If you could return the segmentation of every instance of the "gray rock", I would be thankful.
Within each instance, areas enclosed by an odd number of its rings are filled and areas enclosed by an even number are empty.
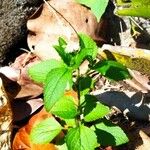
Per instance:
[[[25,37],[26,37],[27,32],[26,27],[26,22],[29,17],[36,9],[40,4],[43,1],[41,0],[0,0],[0,63],[1,65],[5,58],[5,55],[11,50],[12,50],[11,54],[13,55],[13,50],[12,48],[16,45]]]

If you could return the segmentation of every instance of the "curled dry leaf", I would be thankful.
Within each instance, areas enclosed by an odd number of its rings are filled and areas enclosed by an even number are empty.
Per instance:
[[[23,53],[23,54],[16,58],[16,59],[12,65],[10,66],[13,68],[17,70],[19,69],[20,71],[20,75],[18,80],[17,80],[21,85],[33,82],[29,77],[27,71],[29,67],[39,62],[40,61],[39,58],[34,55],[30,53]]]
[[[31,83],[27,83],[29,84],[21,85],[21,90],[20,91],[15,98],[17,100],[28,100],[32,98],[34,98],[40,95],[41,93],[42,95],[43,89],[41,86]]]
[[[14,101],[12,106],[13,114],[13,121],[20,121],[31,115],[38,109],[43,105],[43,100],[40,98],[37,98],[33,99],[25,101],[23,100],[24,101],[20,100]]]
[[[18,69],[13,68],[9,66],[4,66],[6,67],[1,67],[0,69],[0,73],[4,74],[5,76],[11,80],[16,81],[19,79],[20,74],[20,70]]]
[[[12,68],[18,70],[18,69],[20,70],[19,79],[18,78],[17,83],[21,86],[21,90],[20,91],[17,95],[16,98],[26,98],[24,99],[31,97],[29,98],[33,98],[39,95],[43,92],[43,90],[42,86],[33,82],[29,77],[27,71],[29,67],[39,62],[40,61],[39,58],[32,54],[29,55],[28,53],[25,53],[16,58],[15,62],[11,65]]]
[[[50,0],[52,1],[47,1],[51,6],[47,5],[46,3],[42,5],[36,13],[28,20],[27,25],[28,31],[29,29],[28,42],[29,48],[38,56],[42,59],[56,58],[59,59],[59,57],[56,51],[54,50],[53,45],[57,44],[58,38],[58,37],[62,36],[63,37],[67,40],[68,44],[68,46],[67,50],[70,51],[76,50],[79,46],[78,45],[78,39],[77,35],[74,30],[74,29],[78,32],[82,32],[87,34],[91,36],[94,39],[100,39],[96,34],[96,30],[98,26],[98,24],[96,18],[89,9],[77,3],[73,0]],[[71,26],[72,24],[73,28]]]
[[[144,75],[143,76],[140,72],[133,70],[129,70],[130,73],[132,77],[132,79],[127,79],[124,81],[132,87],[138,90],[139,91],[143,92],[144,93],[148,93],[149,90],[150,92],[150,87],[149,83],[150,81],[148,76]]]
[[[10,100],[13,100],[19,92],[21,88],[19,84],[15,81],[13,81],[6,77],[4,74],[0,73],[0,77],[2,78],[4,87],[7,94]],[[10,72],[11,74],[11,71]]]
[[[12,102],[12,105],[11,105],[13,113],[13,121],[19,121],[29,116],[33,113],[40,107],[43,105],[42,99],[34,98],[41,94],[43,90],[41,86],[35,83],[28,77],[27,70],[30,65],[34,65],[33,64],[38,62],[38,58],[35,58],[35,56],[25,53],[16,58],[15,62],[10,66],[1,67],[0,70],[0,76],[3,80],[3,84],[6,90],[5,90],[10,100],[11,98]]]
[[[34,144],[30,141],[29,136],[30,133],[32,128],[41,121],[49,117],[52,117],[52,115],[46,112],[44,108],[41,111],[35,115],[29,120],[28,124],[23,127],[20,129],[19,130],[16,134],[13,141],[12,148],[14,150],[23,150],[21,149],[28,150],[56,150],[55,146],[52,144],[51,143],[47,144]]]

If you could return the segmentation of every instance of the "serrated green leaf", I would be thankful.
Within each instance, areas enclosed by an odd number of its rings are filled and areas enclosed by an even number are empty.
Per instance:
[[[95,129],[95,132],[97,136],[98,143],[100,143],[100,145],[105,146],[118,146],[126,143],[130,140],[128,138],[122,129],[118,126],[114,124],[113,124],[109,121],[105,119],[103,119],[103,122],[99,123],[92,127],[96,128]]]
[[[89,50],[88,52],[85,52],[94,59],[94,57],[95,59],[98,51],[98,50],[97,46],[94,40],[89,36],[85,34],[79,33],[79,38],[80,48],[83,49],[88,48],[86,49],[91,49],[93,50]]]
[[[72,57],[71,53],[66,52],[66,50],[65,50],[67,45],[66,41],[62,38],[60,36],[58,40],[59,44],[60,45],[55,45],[53,46],[58,53],[60,57],[61,57],[65,64],[68,64],[66,65],[70,66],[72,58]]]
[[[85,49],[81,49],[81,51],[76,55],[75,60],[75,65],[72,67],[75,69],[77,69],[85,59],[88,59],[90,57],[91,58],[90,54],[91,56],[93,49],[91,48],[83,48]]]
[[[81,33],[79,33],[79,39],[80,47],[81,49],[85,48],[89,48],[93,49],[93,51],[91,55],[89,52],[89,56],[90,55],[94,58],[95,58],[98,50],[97,46],[95,42],[89,35]]]
[[[84,107],[84,120],[87,122],[95,121],[96,120],[102,118],[110,112],[110,111],[109,107],[106,106],[97,101],[96,97],[91,95],[86,95],[85,98],[85,103],[86,103]]]
[[[83,34],[79,34],[80,46],[80,50],[75,57],[75,63],[74,67],[75,69],[79,67],[82,62],[86,59],[95,59],[97,54],[98,50],[96,43],[95,44],[94,40],[90,39],[92,38],[87,35]]]
[[[44,120],[38,124],[31,130],[30,137],[31,141],[36,144],[43,144],[51,142],[61,131],[62,129],[61,125],[52,117],[48,118]]]
[[[81,125],[79,127],[73,128],[69,130],[66,136],[66,143],[69,150],[93,150],[98,146],[97,143],[97,139],[95,134],[94,131],[93,131],[89,128],[85,126]]]
[[[61,68],[57,68],[52,70],[48,73],[44,87],[44,105],[47,111],[50,111],[52,108],[61,97],[62,97],[67,86],[67,84],[71,84],[72,80],[72,71],[67,68],[63,67]]]
[[[62,61],[54,60],[56,59],[53,59],[49,60],[43,61],[32,66],[28,69],[28,73],[31,78],[32,79],[37,82],[40,83],[44,83],[45,80],[48,73],[48,71],[49,73],[52,69],[61,67],[65,65]]]
[[[131,78],[131,77],[126,67],[118,62],[111,60],[104,60],[99,62],[92,68],[102,74],[104,76],[108,78],[109,79],[117,81],[122,80],[129,78]]]
[[[65,119],[71,119],[75,117],[77,113],[77,108],[74,102],[74,98],[71,96],[62,96],[64,97],[60,98],[61,99],[57,101],[53,107],[50,112],[53,114]]]
[[[98,22],[105,11],[106,7],[107,7],[108,3],[109,0],[75,0],[78,2],[81,4],[82,4],[90,8],[91,8],[91,10],[96,17]]]

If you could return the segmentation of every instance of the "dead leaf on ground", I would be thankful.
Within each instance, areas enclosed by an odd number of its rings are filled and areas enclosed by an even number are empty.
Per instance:
[[[13,119],[14,123],[16,121],[20,121],[30,116],[31,115],[43,105],[43,100],[40,98],[34,98],[36,99],[26,100],[28,101],[22,100],[18,100],[13,102],[12,108],[13,112]]]
[[[127,79],[124,81],[132,87],[139,91],[143,92],[144,93],[148,93],[149,90],[150,92],[150,87],[149,83],[150,81],[148,76],[147,75],[143,75],[139,72],[134,70],[129,70],[130,73],[132,77],[132,79]]]
[[[32,128],[41,121],[49,117],[52,117],[52,115],[46,112],[44,108],[40,111],[40,112],[33,116],[25,126],[19,129],[19,130],[16,134],[13,141],[12,148],[14,150],[23,150],[21,149],[28,150],[56,150],[55,146],[53,146],[55,145],[50,143],[48,144],[34,144],[30,141],[29,136],[30,133]]]
[[[18,80],[17,79],[17,83],[21,86],[20,92],[19,92],[16,97],[17,99],[20,98],[25,98],[25,100],[27,100],[26,98],[34,98],[40,95],[43,91],[42,85],[40,85],[36,83],[32,80],[30,78],[28,74],[28,68],[37,63],[40,61],[39,58],[32,54],[28,55],[28,53],[25,53],[16,58],[15,62],[10,66],[15,69],[19,69],[20,71],[20,76]]]
[[[6,77],[13,81],[17,81],[19,79],[20,75],[20,70],[16,68],[14,68],[10,66],[5,66],[0,68],[0,73],[4,74]]]
[[[54,51],[53,45],[57,44],[58,38],[58,37],[62,36],[63,37],[67,40],[68,44],[68,51],[72,51],[78,49],[78,39],[77,35],[73,29],[70,25],[70,24],[74,27],[77,32],[81,32],[85,33],[89,35],[94,39],[98,40],[102,39],[96,34],[96,30],[98,26],[98,22],[97,22],[96,18],[89,9],[77,3],[73,0],[50,0],[52,1],[47,1],[52,7],[48,6],[46,3],[42,5],[36,13],[28,20],[27,25],[28,31],[29,29],[28,42],[29,48],[38,56],[42,59],[56,58],[58,59],[60,58],[55,50]]]
[[[106,59],[116,60],[124,65],[129,68],[135,70],[139,71],[148,75],[150,75],[150,51],[147,49],[143,49],[127,47],[119,46],[115,46],[107,44],[104,44],[100,50],[99,48],[98,54],[102,57]]]
[[[28,53],[24,53],[16,58],[15,62],[9,66],[5,66],[0,68],[0,74],[5,78],[4,82],[5,86],[6,84],[6,89],[10,91],[13,96],[18,99],[19,98],[24,98],[25,100],[29,100],[29,98],[34,98],[40,95],[43,91],[42,85],[40,85],[36,83],[32,80],[30,78],[28,74],[28,68],[33,65],[39,62],[40,61],[39,58],[32,54],[28,55]],[[19,88],[17,92],[14,92],[17,90],[17,86]],[[7,82],[6,82],[6,78],[7,78]],[[5,81],[6,83],[5,85]]]
[[[0,77],[1,77],[3,81],[3,85],[8,96],[10,100],[13,100],[20,91],[21,88],[19,84],[15,81],[10,80],[9,78],[4,75],[5,74],[0,73]],[[9,73],[11,74],[11,70]]]

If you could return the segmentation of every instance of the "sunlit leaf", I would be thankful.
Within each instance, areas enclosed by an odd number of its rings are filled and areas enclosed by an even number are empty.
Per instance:
[[[69,150],[93,150],[98,146],[97,143],[96,135],[95,135],[94,131],[87,127],[86,126],[80,125],[79,127],[73,128],[69,130],[66,136],[66,143]]]
[[[96,43],[95,44],[94,40],[90,39],[92,38],[87,35],[83,34],[79,34],[80,46],[80,50],[77,54],[75,58],[75,63],[74,67],[75,69],[79,67],[82,62],[86,59],[95,59],[97,54],[98,50]]]
[[[64,62],[66,64],[67,64],[69,67],[71,62],[72,56],[70,53],[66,52],[66,48],[67,44],[66,41],[62,38],[60,36],[58,40],[59,44],[60,45],[55,45],[53,46],[58,53],[61,58]]]
[[[74,102],[74,98],[71,96],[62,96],[64,97],[60,98],[61,99],[57,101],[51,110],[51,114],[52,113],[62,118],[67,119],[71,119],[75,117],[77,113],[77,108]]]
[[[63,67],[61,68],[57,68],[52,70],[48,73],[44,87],[44,105],[47,111],[50,111],[55,104],[63,95],[68,84],[71,84],[72,80],[72,71],[67,68]]]
[[[92,129],[94,129],[97,136],[98,143],[100,143],[100,145],[105,146],[117,146],[127,143],[129,140],[127,136],[122,129],[118,126],[105,119],[103,119],[103,121],[93,126],[92,125]]]
[[[36,125],[31,131],[30,138],[33,143],[41,144],[45,143],[49,143],[51,141],[59,134],[62,129],[61,125],[52,117],[48,118]]]
[[[109,113],[110,112],[109,107],[106,106],[97,101],[96,97],[91,95],[86,95],[85,98],[85,103],[86,103],[84,107],[84,120],[87,122],[95,121],[96,120],[103,117]]]
[[[41,62],[36,64],[29,68],[28,73],[31,78],[35,81],[39,83],[44,83],[45,80],[47,75],[52,69],[64,66],[64,65],[62,61],[54,60],[56,59],[53,59],[44,61]]]

